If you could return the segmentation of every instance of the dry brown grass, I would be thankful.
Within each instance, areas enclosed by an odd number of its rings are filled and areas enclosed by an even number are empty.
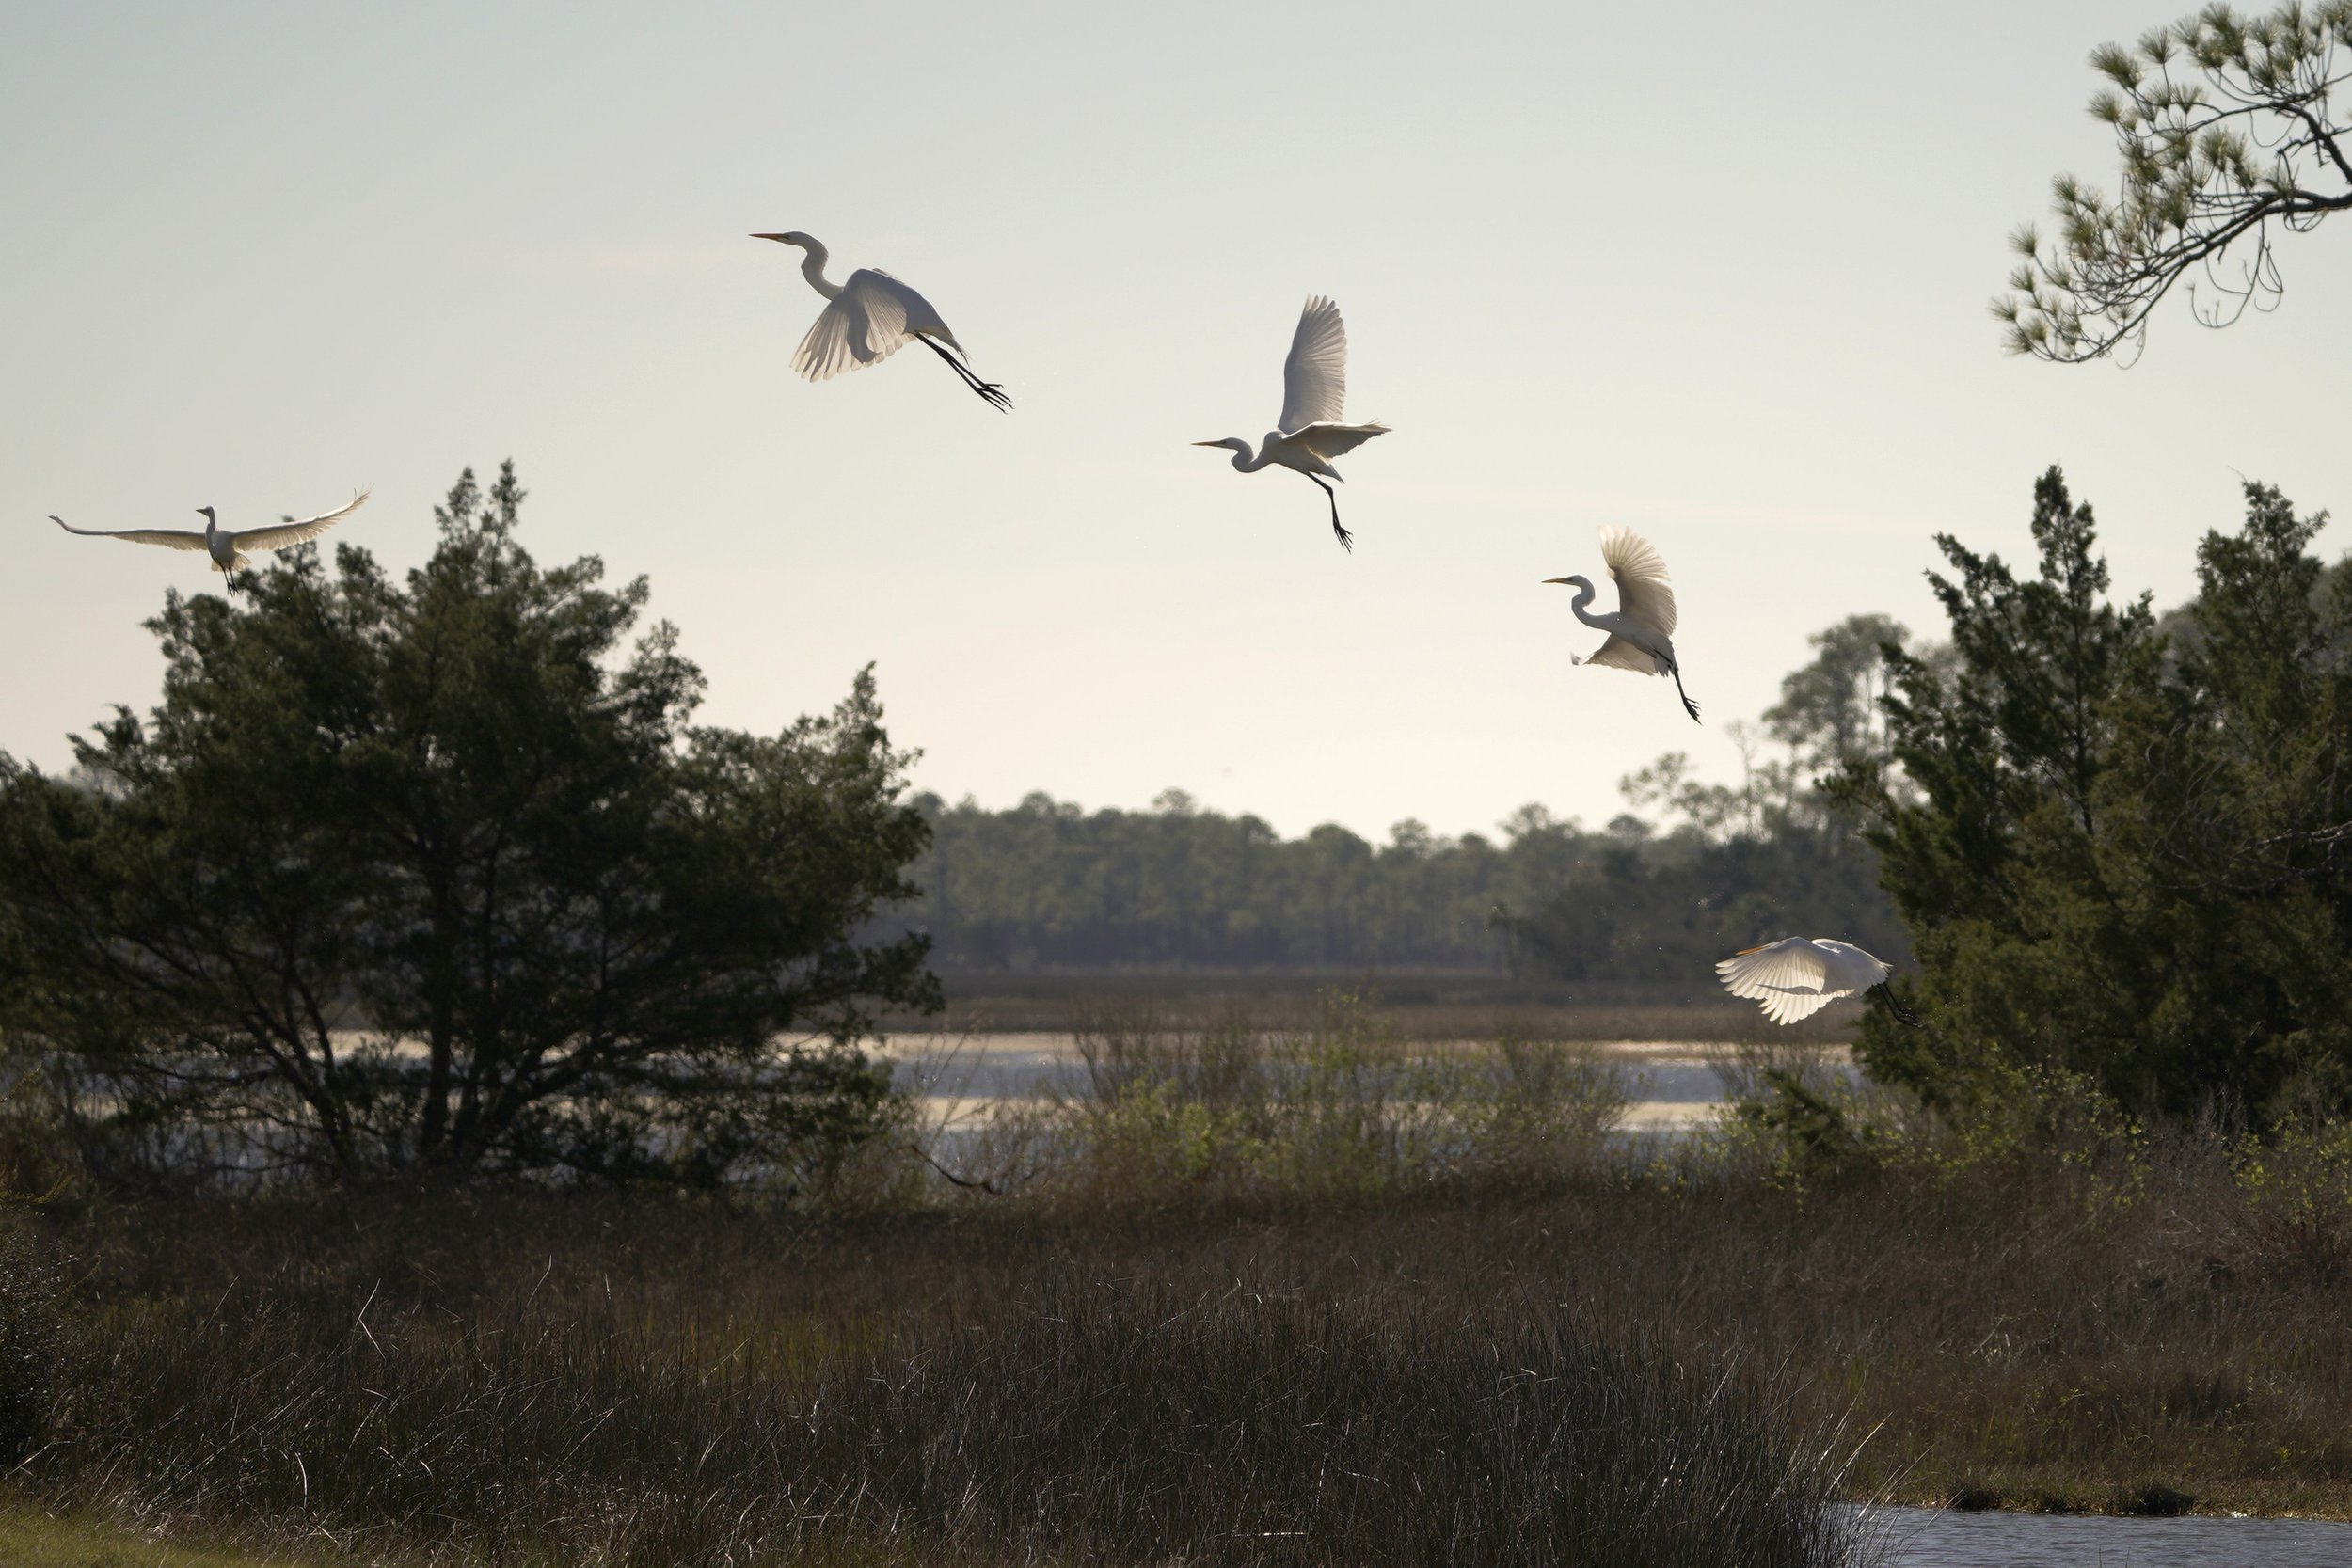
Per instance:
[[[1709,1141],[1629,1146],[1605,1137],[1612,1090],[1572,1043],[1502,1041],[1430,1065],[1392,1019],[1340,1003],[1295,1026],[1246,1017],[1195,1028],[1108,1016],[1088,1033],[1095,1070],[1048,1131],[1059,1143],[1008,1192],[875,1187],[894,1204],[828,1216],[673,1196],[471,1190],[289,1195],[52,1212],[56,1240],[80,1261],[83,1353],[52,1448],[25,1472],[60,1499],[175,1517],[457,1546],[503,1560],[749,1561],[779,1549],[912,1561],[949,1546],[977,1559],[1326,1562],[1419,1556],[1470,1562],[1545,1554],[1603,1517],[1661,1517],[1660,1478],[1715,1487],[1741,1540],[1634,1530],[1615,1561],[1829,1561],[1838,1546],[1804,1499],[1831,1481],[1849,1496],[2112,1511],[2190,1497],[2197,1507],[2352,1514],[2352,1126],[2310,1128],[2264,1146],[2214,1134],[2146,1135],[2062,1090],[2009,1119],[1960,1127],[1853,1099],[1840,1137],[1740,1130]]]

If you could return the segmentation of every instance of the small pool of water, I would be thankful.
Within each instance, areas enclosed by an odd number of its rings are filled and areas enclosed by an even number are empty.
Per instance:
[[[1864,1560],[1884,1568],[2352,1568],[2352,1525],[2343,1522],[2195,1516],[2162,1518],[2030,1514],[2000,1512],[1952,1513],[1915,1508],[1874,1508],[1865,1511],[1863,1528],[1874,1551]]]

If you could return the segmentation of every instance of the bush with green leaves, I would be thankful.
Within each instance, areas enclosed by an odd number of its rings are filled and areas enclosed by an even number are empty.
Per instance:
[[[333,1174],[516,1170],[620,1179],[805,1182],[846,1148],[880,1134],[894,1116],[887,1074],[854,1049],[876,1006],[936,1006],[921,935],[868,939],[874,912],[914,892],[904,876],[929,832],[900,797],[907,754],[890,747],[869,670],[834,711],[765,736],[690,723],[704,684],[666,623],[626,643],[649,594],[644,579],[607,589],[596,558],[543,568],[516,541],[522,492],[509,465],[485,495],[468,471],[438,510],[439,546],[403,584],[358,547],[291,551],[265,574],[239,574],[232,597],[171,595],[153,623],[167,662],[162,703],[145,721],[124,709],[77,746],[76,776],[60,780],[0,757],[0,902],[10,911],[0,1025],[89,1147],[123,1166],[182,1176],[212,1166]]]

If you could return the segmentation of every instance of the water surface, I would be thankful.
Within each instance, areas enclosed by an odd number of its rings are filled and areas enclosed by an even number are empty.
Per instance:
[[[1878,1552],[1870,1560],[1885,1568],[2352,1568],[2352,1524],[2326,1521],[2193,1516],[2160,1518],[2031,1514],[1994,1511],[1956,1513],[1913,1508],[1873,1508],[1864,1512],[1863,1529]]]

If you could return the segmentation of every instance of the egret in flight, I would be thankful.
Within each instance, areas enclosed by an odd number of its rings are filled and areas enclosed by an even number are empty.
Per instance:
[[[1590,613],[1587,608],[1597,595],[1594,585],[1581,574],[1546,580],[1578,589],[1571,609],[1581,621],[1610,635],[1591,657],[1571,660],[1673,677],[1686,711],[1697,722],[1700,710],[1683,689],[1671,636],[1677,623],[1676,601],[1663,560],[1648,542],[1624,527],[1606,529],[1601,533],[1602,561],[1618,586],[1620,608],[1616,612]]]
[[[203,531],[155,529],[97,531],[74,528],[54,514],[50,518],[71,534],[112,538],[189,551],[203,551],[210,556],[214,570],[225,575],[251,564],[246,551],[268,551],[313,540],[366,502],[371,492],[362,489],[350,502],[332,512],[305,519],[289,519],[278,524],[233,531],[218,528],[214,509],[208,505],[196,510],[206,521]]]
[[[1000,411],[1009,410],[1011,401],[998,385],[982,381],[967,367],[965,351],[934,308],[915,289],[877,269],[857,269],[840,285],[823,276],[829,254],[826,246],[803,231],[751,234],[803,249],[803,273],[809,284],[829,302],[796,350],[792,368],[812,382],[885,359],[910,341],[918,341],[939,356],[977,395]]]
[[[1784,1026],[1807,1017],[1836,999],[1886,986],[1892,968],[1863,949],[1838,940],[1790,938],[1746,950],[1714,966],[1723,985],[1732,995],[1759,1002],[1766,1016]],[[1890,989],[1878,992],[1899,1022],[1916,1027],[1920,1019],[1895,998]]]
[[[1352,534],[1340,523],[1335,492],[1326,481],[1343,482],[1332,461],[1391,428],[1377,421],[1360,424],[1342,423],[1345,386],[1346,333],[1339,309],[1330,299],[1318,295],[1307,299],[1284,369],[1284,404],[1278,429],[1267,434],[1254,456],[1248,441],[1236,436],[1193,444],[1233,451],[1232,467],[1245,474],[1276,464],[1301,473],[1323,489],[1330,502],[1332,527],[1342,546],[1352,550]]]

